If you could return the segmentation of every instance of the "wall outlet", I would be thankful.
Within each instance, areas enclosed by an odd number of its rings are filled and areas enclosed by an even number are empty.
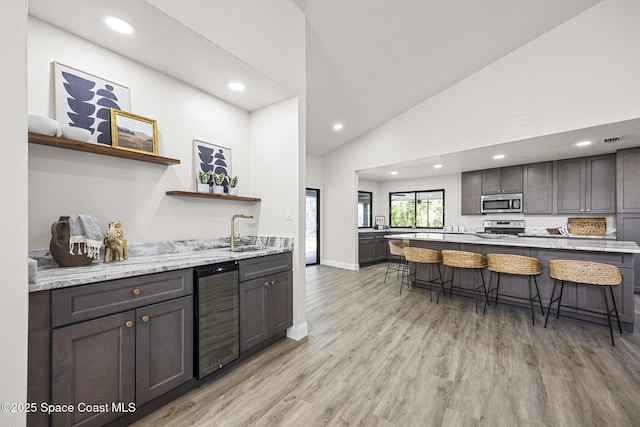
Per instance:
[[[288,220],[288,221],[293,219],[293,208],[291,207],[286,207],[285,219]]]

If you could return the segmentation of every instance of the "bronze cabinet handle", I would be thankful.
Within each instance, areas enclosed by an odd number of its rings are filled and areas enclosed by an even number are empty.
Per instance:
[[[269,281],[265,281],[267,282],[264,282],[264,286],[269,286],[270,285]]]
[[[276,283],[275,280],[271,280],[270,283],[270,285],[274,285]]]
[[[125,322],[125,327],[127,328],[129,328],[133,327],[134,323],[133,321],[129,320]]]
[[[150,318],[148,315],[143,315],[145,316],[141,316],[143,317],[141,318],[144,323],[149,322]]]
[[[135,288],[133,291],[133,293],[136,297],[137,296],[141,295],[142,292],[141,291],[139,288]]]

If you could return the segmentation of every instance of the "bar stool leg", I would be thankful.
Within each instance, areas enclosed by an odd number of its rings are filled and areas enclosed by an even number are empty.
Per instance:
[[[497,274],[496,295],[495,296],[495,306],[497,306],[498,302],[499,289],[500,279],[501,275],[499,271]]]
[[[605,307],[607,312],[607,318],[610,331],[611,340],[612,346],[615,346],[613,333],[612,328],[611,319],[608,302],[606,295],[606,293],[604,287],[601,287],[603,298],[605,303]]]
[[[542,303],[540,293],[537,282],[536,276],[533,276],[534,282],[535,284],[538,301],[540,306],[542,315],[544,316],[544,312]],[[535,300],[535,297],[534,298]]]
[[[483,290],[485,295],[485,301],[483,309],[483,314],[487,313],[486,312],[486,309],[489,301],[489,297],[488,292],[485,281],[484,276],[482,270],[479,269],[478,271],[479,271],[481,277]]]
[[[429,282],[428,280],[429,286],[430,302],[432,302],[432,280],[433,266],[432,264],[428,264],[429,278]]]
[[[451,277],[450,290],[450,299],[452,296],[452,290],[454,279],[455,267],[451,267],[452,269]]]
[[[545,327],[546,329],[549,316],[550,310],[551,312],[551,307],[554,300],[553,297],[554,296],[557,283],[557,280],[554,280],[554,284],[550,298],[549,304],[545,320],[544,329]]]
[[[444,284],[443,275],[441,270],[441,266],[438,262],[436,265],[438,271],[438,275],[441,288],[438,292],[437,301],[436,303],[438,304],[439,300],[440,292],[441,292],[446,295],[444,291]]]
[[[557,309],[556,318],[559,319],[560,308],[561,300],[563,292],[564,285],[565,281],[562,281],[561,283],[560,292],[560,296],[559,296]]]
[[[528,276],[528,282],[529,298],[531,314],[532,321],[532,325],[535,325],[535,320],[533,304],[533,300],[531,282],[531,276]]]
[[[614,296],[613,292],[612,287],[609,287],[613,304],[617,322],[619,327],[620,334],[624,333],[622,331],[622,330],[618,314],[618,312]]]

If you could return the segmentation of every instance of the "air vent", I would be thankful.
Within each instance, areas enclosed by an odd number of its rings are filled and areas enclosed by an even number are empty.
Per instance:
[[[604,144],[611,144],[620,142],[622,140],[622,136],[618,136],[614,137],[604,138],[600,141]]]

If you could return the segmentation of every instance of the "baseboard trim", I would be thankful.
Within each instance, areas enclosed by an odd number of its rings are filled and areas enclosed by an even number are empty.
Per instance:
[[[308,326],[307,322],[303,322],[303,323],[299,325],[293,326],[287,329],[287,337],[292,339],[298,341],[304,338],[308,335]]]
[[[355,264],[347,263],[336,261],[324,259],[321,262],[322,265],[326,265],[332,267],[340,268],[350,270],[359,270],[359,264]]]

